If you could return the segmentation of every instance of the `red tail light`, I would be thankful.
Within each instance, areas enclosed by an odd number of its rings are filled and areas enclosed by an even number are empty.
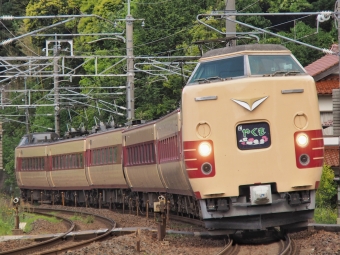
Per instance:
[[[202,178],[211,177],[215,176],[215,170],[214,155],[213,142],[210,140],[206,140],[204,141],[188,141],[184,142],[184,157],[185,165],[189,178]],[[199,152],[199,145],[202,143],[209,143],[211,151],[208,156],[203,156]]]
[[[296,132],[294,135],[295,151],[296,160],[296,164],[298,168],[306,168],[319,167],[323,166],[324,152],[324,147],[322,131],[320,130],[309,130],[311,131]]]

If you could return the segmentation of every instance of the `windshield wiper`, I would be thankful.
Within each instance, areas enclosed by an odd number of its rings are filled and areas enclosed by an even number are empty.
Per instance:
[[[213,76],[215,77],[210,77],[206,79],[208,80],[211,81],[209,80],[214,80],[218,79],[221,80],[221,78],[217,76]]]
[[[196,79],[195,82],[202,83],[209,83],[210,81],[204,78],[199,78],[201,79]]]
[[[284,75],[288,73],[285,71],[277,71],[272,74],[270,75],[272,76],[281,75],[279,74],[284,74]]]
[[[210,81],[215,80],[222,80],[220,77],[216,76],[214,77],[204,78],[196,79],[195,82],[202,83],[210,83]]]
[[[295,75],[301,72],[297,71],[290,71],[288,72],[287,72],[286,76],[291,75]]]

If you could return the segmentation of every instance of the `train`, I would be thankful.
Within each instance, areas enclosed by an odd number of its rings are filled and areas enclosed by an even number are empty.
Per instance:
[[[291,52],[285,46],[273,44],[249,44],[211,50],[202,55],[183,89],[179,108],[157,120],[143,121],[134,120],[128,126],[99,129],[93,133],[67,139],[58,137],[54,132],[31,133],[24,136],[15,150],[15,167],[17,183],[24,201],[60,204],[63,198],[68,205],[86,206],[119,206],[132,204],[141,210],[154,209],[154,203],[161,196],[168,200],[170,212],[202,220],[208,230],[224,230],[230,232],[265,229],[280,227],[304,226],[313,217],[316,191],[322,174],[324,147],[315,83]]]

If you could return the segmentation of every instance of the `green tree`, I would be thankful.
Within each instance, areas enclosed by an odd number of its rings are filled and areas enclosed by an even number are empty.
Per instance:
[[[334,199],[337,193],[337,186],[335,182],[334,181],[334,172],[329,165],[324,165],[321,178],[318,189],[316,193],[316,205],[317,207],[321,207],[334,206]]]

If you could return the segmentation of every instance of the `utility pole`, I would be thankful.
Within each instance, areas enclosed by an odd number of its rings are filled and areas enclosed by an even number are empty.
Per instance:
[[[127,83],[126,90],[127,96],[126,95],[127,105],[127,120],[131,120],[135,119],[134,92],[134,65],[133,44],[133,22],[134,20],[130,13],[130,0],[128,0],[128,13],[126,17],[126,42],[127,64]]]
[[[26,134],[29,134],[30,130],[29,125],[29,115],[28,100],[27,83],[26,84],[27,79],[25,76],[24,80],[25,92],[24,96],[25,94],[25,100],[24,98],[26,107],[25,110],[25,118],[26,130]]]
[[[127,15],[125,19],[117,19],[117,20],[126,22],[126,43],[127,65],[127,81],[126,90],[127,112],[127,120],[130,121],[135,119],[135,109],[134,86],[134,69],[133,38],[133,22],[137,20],[141,20],[142,21],[142,26],[144,26],[144,20],[145,19],[134,19],[130,13],[130,0],[127,0],[128,6],[128,11]]]
[[[237,23],[226,20],[226,38],[231,38],[236,36],[236,24]],[[226,2],[225,9],[226,13],[231,12],[235,12],[235,0],[226,0]],[[230,46],[229,47],[237,45],[236,44],[236,40],[230,40],[226,46]],[[235,19],[235,16],[230,17],[228,18]],[[227,15],[226,17],[228,17]]]
[[[55,43],[53,49],[53,66],[54,86],[54,102],[55,108],[54,106],[55,118],[55,132],[59,137],[60,135],[60,116],[59,97],[59,83],[58,74],[59,70],[58,63],[58,58],[60,47],[60,45],[58,45],[57,38],[55,38]]]

